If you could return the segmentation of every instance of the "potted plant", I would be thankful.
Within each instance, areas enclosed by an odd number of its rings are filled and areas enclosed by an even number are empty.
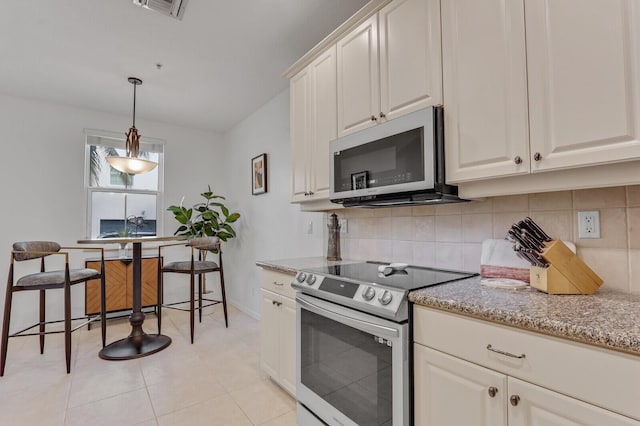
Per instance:
[[[208,190],[200,194],[206,201],[198,203],[191,208],[184,207],[181,202],[179,206],[173,205],[169,206],[167,210],[171,211],[180,225],[173,235],[187,236],[189,238],[193,238],[209,236],[217,237],[221,240],[226,242],[228,239],[236,237],[236,233],[231,224],[235,222],[240,218],[240,214],[235,212],[230,213],[228,209],[220,200],[225,200],[225,197],[213,193],[209,184]],[[205,277],[203,277],[203,289],[206,294],[206,286]],[[217,254],[217,249],[211,251]],[[204,256],[205,260],[207,252],[204,252]]]
[[[230,213],[228,209],[220,200],[225,200],[225,197],[213,193],[209,184],[208,190],[200,194],[206,201],[198,203],[191,208],[184,207],[181,202],[180,206],[173,205],[169,206],[167,210],[171,211],[176,219],[180,224],[179,228],[175,231],[174,235],[186,236],[190,238],[210,236],[217,237],[226,242],[228,239],[236,237],[236,233],[231,224],[237,221],[240,217],[239,213]]]

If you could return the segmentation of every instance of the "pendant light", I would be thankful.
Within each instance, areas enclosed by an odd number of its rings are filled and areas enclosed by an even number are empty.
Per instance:
[[[132,126],[126,134],[126,157],[114,156],[110,156],[106,157],[107,162],[114,168],[119,171],[131,175],[145,173],[149,172],[157,166],[158,163],[138,157],[139,153],[139,142],[140,136],[135,126],[136,86],[143,84],[141,79],[129,76],[128,81],[134,85],[133,120]]]

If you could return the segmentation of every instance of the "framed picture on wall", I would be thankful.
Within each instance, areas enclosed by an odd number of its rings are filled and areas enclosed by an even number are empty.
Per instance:
[[[253,157],[251,166],[252,180],[252,194],[255,195],[263,194],[267,192],[267,155],[268,154],[264,153],[254,158]]]

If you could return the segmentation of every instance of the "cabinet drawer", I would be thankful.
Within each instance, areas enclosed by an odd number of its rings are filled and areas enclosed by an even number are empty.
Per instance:
[[[291,286],[292,281],[294,280],[295,276],[266,269],[262,269],[261,278],[261,287],[266,290],[294,299],[295,299],[295,291]]]
[[[640,420],[640,405],[636,404],[640,397],[640,357],[617,352],[597,347],[557,338],[419,306],[414,306],[414,340],[418,343],[523,380],[530,382]],[[488,345],[497,350],[507,352],[515,356],[526,355],[520,359],[487,350]]]

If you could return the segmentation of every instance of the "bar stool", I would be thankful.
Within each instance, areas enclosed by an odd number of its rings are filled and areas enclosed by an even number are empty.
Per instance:
[[[162,250],[166,247],[180,245],[185,245],[184,242],[162,245],[158,247],[158,311],[157,315],[158,325],[158,333],[161,333],[162,307],[190,312],[191,344],[194,342],[194,326],[195,310],[199,311],[199,322],[202,322],[202,308],[222,303],[224,312],[225,325],[228,329],[227,309],[222,260],[222,253],[220,241],[217,237],[202,237],[189,240],[186,244],[191,247],[191,259],[186,261],[179,261],[163,264]],[[163,304],[163,276],[166,273],[190,274],[190,292],[189,309],[180,308],[175,305],[187,303],[187,301]],[[202,278],[205,273],[220,272],[221,300],[202,298],[203,286]],[[204,252],[218,252],[218,263],[204,260]],[[195,307],[195,275],[198,275],[198,308]],[[203,305],[203,300],[211,303]],[[196,261],[196,250],[198,254]]]
[[[26,241],[14,243],[11,258],[6,290],[5,304],[0,355],[0,376],[4,375],[7,353],[8,339],[12,337],[20,337],[38,335],[40,342],[40,353],[44,353],[45,334],[65,333],[66,371],[70,374],[71,352],[71,333],[97,319],[101,319],[102,335],[102,345],[105,346],[106,335],[105,304],[104,250],[100,248],[86,247],[62,247],[58,243],[50,241]],[[71,321],[85,318],[71,318],[71,286],[88,280],[101,279],[101,316],[92,318],[71,329]],[[39,291],[39,322],[13,334],[9,334],[13,293],[23,291]],[[101,271],[85,268],[72,270],[69,266],[69,252],[60,250],[89,250],[101,252]],[[54,289],[64,289],[64,320],[45,321],[45,291]],[[14,263],[30,261],[40,259],[40,272],[25,275],[15,280],[14,271]],[[45,270],[45,258],[53,255],[64,256],[65,265],[63,270]],[[64,322],[64,330],[46,331],[46,324]],[[39,327],[38,332],[26,333],[35,327]]]

